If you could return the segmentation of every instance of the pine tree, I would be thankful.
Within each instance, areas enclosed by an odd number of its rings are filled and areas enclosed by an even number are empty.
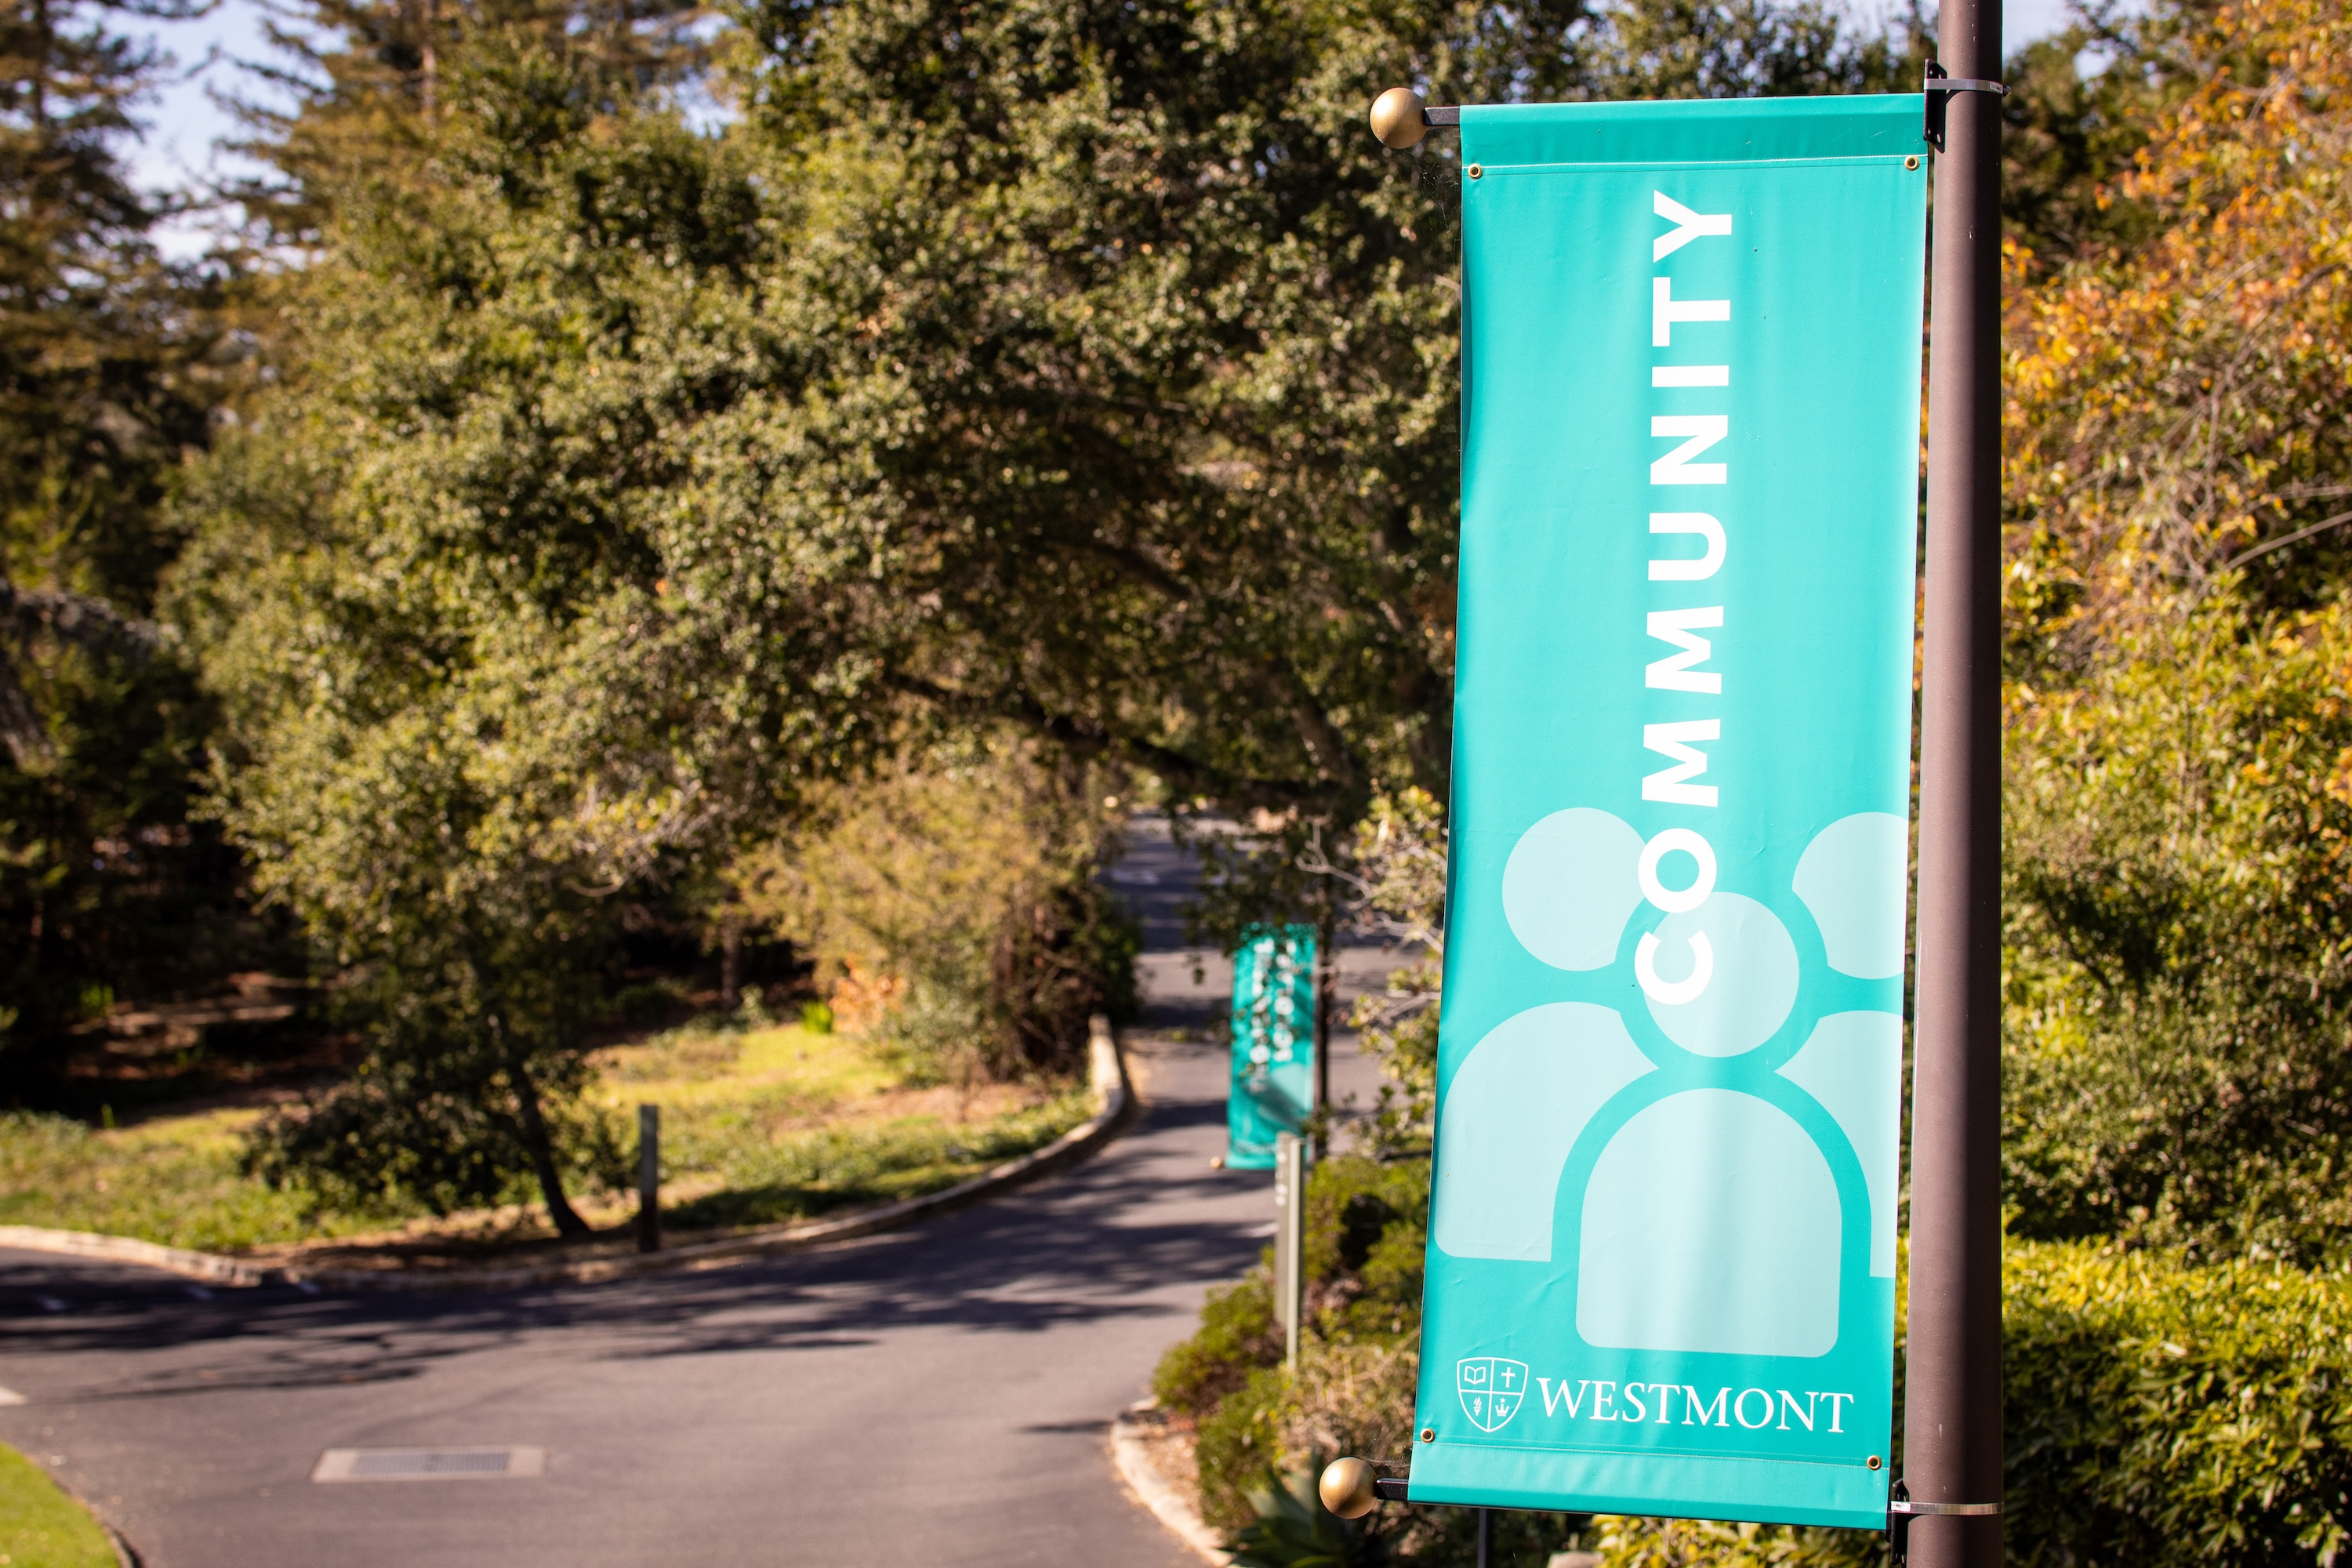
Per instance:
[[[120,18],[175,14],[65,0],[12,0],[0,13],[0,1043],[52,1046],[74,1017],[102,1006],[114,990],[167,984],[191,950],[196,915],[228,895],[220,858],[190,846],[185,814],[190,763],[204,720],[184,665],[161,649],[144,617],[178,542],[159,517],[165,488],[184,455],[204,446],[220,381],[211,365],[210,278],[162,262],[149,238],[164,208],[131,187],[121,154],[134,129],[129,108],[160,62],[117,29]]]

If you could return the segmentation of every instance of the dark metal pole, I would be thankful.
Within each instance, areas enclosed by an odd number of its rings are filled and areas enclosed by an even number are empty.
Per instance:
[[[1491,1510],[1481,1506],[1478,1510],[1477,1540],[1477,1568],[1488,1568],[1489,1558],[1491,1519]]]
[[[1336,895],[1327,881],[1323,908],[1318,927],[1314,992],[1315,1019],[1312,1042],[1315,1054],[1314,1109],[1318,1114],[1328,1117],[1330,1101],[1330,1054],[1336,1001]],[[1328,1147],[1317,1148],[1318,1158],[1331,1152]],[[1328,1145],[1330,1136],[1327,1127],[1323,1141]]]
[[[638,1251],[651,1253],[662,1247],[659,1204],[659,1107],[643,1104],[637,1108],[640,1135],[637,1228]]]
[[[1945,150],[1936,163],[1930,340],[1929,426],[1910,1233],[1910,1287],[1903,1476],[1915,1508],[1908,1544],[1916,1568],[2000,1568],[2002,1520],[1990,1513],[1942,1514],[1942,1508],[1997,1506],[2002,1499],[1999,1049],[2000,883],[2000,99],[1986,91],[1948,95]],[[1939,61],[1952,78],[1990,79],[2000,74],[2000,0],[1945,0],[1940,9]]]

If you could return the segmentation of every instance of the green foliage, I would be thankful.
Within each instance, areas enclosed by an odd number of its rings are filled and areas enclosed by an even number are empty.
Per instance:
[[[2012,1247],[2006,1269],[2005,1344],[2010,1559],[2030,1568],[2086,1563],[2147,1562],[2170,1554],[2226,1567],[2336,1562],[2352,1527],[2352,1288],[2344,1278],[2242,1259],[2198,1267],[2161,1252],[2106,1250],[2079,1244]]]
[[[0,1112],[0,1224],[25,1224],[133,1237],[167,1245],[207,1250],[231,1250],[377,1229],[419,1213],[415,1205],[393,1204],[356,1210],[330,1207],[315,1192],[295,1187],[276,1190],[244,1177],[239,1167],[244,1117],[211,1115],[101,1132],[64,1116]]]
[[[1372,1147],[1389,1153],[1428,1151],[1436,1102],[1438,1003],[1443,965],[1447,844],[1443,806],[1423,790],[1409,789],[1395,795],[1376,795],[1354,832],[1350,870],[1332,869],[1354,894],[1353,923],[1412,954],[1411,962],[1391,972],[1381,994],[1359,997],[1350,1021],[1361,1033],[1361,1048],[1379,1060],[1383,1082],[1369,1129]]]
[[[1412,1346],[1417,1338],[1428,1200],[1428,1168],[1424,1160],[1389,1163],[1358,1154],[1324,1160],[1313,1167],[1307,1188],[1307,1301],[1310,1321],[1297,1379],[1281,1368],[1285,1342],[1274,1318],[1267,1267],[1255,1270],[1239,1284],[1211,1295],[1198,1331],[1166,1352],[1154,1377],[1154,1392],[1164,1405],[1196,1420],[1203,1514],[1213,1523],[1237,1528],[1256,1515],[1249,1493],[1268,1466],[1287,1475],[1344,1452],[1395,1460],[1410,1450]],[[1393,1415],[1400,1376],[1404,1386],[1402,1416]],[[1366,1428],[1366,1415],[1387,1426]]]
[[[2154,113],[2185,90],[2189,73],[2165,51],[2173,15],[2164,6],[2141,18],[2109,17],[2097,28],[2077,23],[2029,44],[2005,62],[2001,190],[2004,238],[2031,255],[2033,273],[2044,276],[2069,262],[2093,260],[2145,244],[2158,226],[2146,203],[2123,196],[2117,187],[2147,142]],[[2076,64],[2087,48],[2108,55],[2107,68],[2086,74]]]
[[[808,825],[787,839],[740,858],[729,873],[745,917],[775,928],[816,959],[821,981],[837,986],[827,1021],[890,1042],[931,1080],[1066,1073],[1080,1065],[1090,1015],[1132,1016],[1135,924],[1098,882],[1100,868],[1115,851],[1115,819],[1097,806],[1101,791],[1084,771],[1043,766],[1030,745],[999,743],[934,754],[929,765],[814,795]]]
[[[1284,1337],[1274,1315],[1269,1276],[1259,1268],[1234,1284],[1212,1289],[1202,1310],[1200,1325],[1193,1333],[1167,1350],[1158,1366],[1151,1384],[1155,1397],[1164,1405],[1198,1418],[1206,1415],[1244,1386],[1253,1370],[1278,1365],[1284,1352]]]
[[[1878,84],[1907,44],[1846,37],[1822,8],[1708,11],[1697,47],[1660,48],[1686,14],[1667,4],[1341,10],[1044,4],[928,11],[887,0],[742,7],[721,48],[741,118],[717,137],[691,133],[658,91],[688,51],[672,10],[499,6],[467,16],[335,4],[323,86],[275,143],[295,189],[282,220],[315,258],[282,281],[276,388],[191,479],[173,608],[231,721],[217,805],[261,886],[366,983],[349,991],[372,1065],[314,1138],[276,1129],[287,1167],[454,1194],[527,1160],[559,1220],[568,996],[596,991],[629,910],[698,899],[750,845],[807,829],[822,786],[1021,729],[1069,758],[1147,766],[1184,795],[1349,816],[1382,779],[1443,786],[1454,494],[1453,175],[1440,150],[1392,158],[1362,133],[1363,103],[1401,75],[1457,95],[1801,90]],[[899,1028],[933,1058],[979,1043],[989,1071],[1066,1061],[1087,1010],[1118,1005],[1130,938],[1053,835],[1052,868],[993,929],[908,942]],[[417,1138],[448,1150],[398,1164]]]
[[[2342,605],[2295,616],[2252,616],[2220,592],[2178,620],[2160,621],[2121,640],[2113,658],[2065,689],[2012,697],[2006,844],[2010,1011],[2005,1040],[2005,1192],[2021,1235],[2105,1236],[2308,1260],[2338,1255],[2352,1212],[2343,1177],[2352,1159],[2352,903],[2347,858],[2352,847],[2351,612]]]
[[[1290,1380],[1279,1364],[1245,1371],[1240,1386],[1196,1421],[1195,1457],[1199,1473],[1202,1516],[1212,1526],[1230,1531],[1244,1529],[1258,1516],[1251,1497],[1260,1477],[1279,1468],[1285,1458],[1279,1446],[1279,1427]],[[1293,1458],[1293,1468],[1307,1468],[1304,1458]]]
[[[143,618],[178,539],[159,515],[165,490],[183,458],[204,444],[225,388],[216,364],[218,277],[159,260],[149,236],[169,205],[134,189],[121,154],[136,134],[130,106],[157,78],[161,63],[120,26],[179,8],[68,0],[15,0],[0,8],[0,1059],[13,1096],[54,1070],[92,986],[149,995],[224,965],[253,935],[238,927],[232,863],[185,822],[190,768],[210,721],[185,660]]]
[[[1354,1568],[1384,1561],[1374,1542],[1349,1521],[1339,1520],[1321,1505],[1312,1470],[1301,1470],[1286,1479],[1269,1468],[1247,1498],[1257,1517],[1234,1536],[1232,1562],[1235,1568]]]
[[[688,1113],[665,1131],[666,1162],[674,1174],[708,1172],[725,1182],[720,1192],[685,1200],[667,1211],[666,1220],[677,1229],[765,1224],[810,1217],[850,1205],[897,1200],[941,1189],[1049,1144],[1094,1113],[1091,1093],[1076,1089],[1037,1104],[968,1123],[922,1114],[883,1122],[761,1136],[754,1107],[716,1115]]]

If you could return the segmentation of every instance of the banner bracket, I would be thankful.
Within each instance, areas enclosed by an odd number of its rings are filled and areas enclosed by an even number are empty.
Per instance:
[[[1923,89],[1925,96],[1925,139],[1939,153],[1944,149],[1947,115],[1950,94],[1958,92],[1985,92],[1998,97],[2009,94],[2009,85],[1993,79],[1952,78],[1939,63],[1932,59],[1926,62]]]
[[[1906,1483],[1898,1478],[1889,1489],[1887,1532],[1892,1564],[1900,1565],[1906,1561],[1908,1528],[1913,1519],[1922,1517],[1997,1517],[2004,1514],[2003,1503],[1938,1503],[1915,1502],[1908,1498]]]

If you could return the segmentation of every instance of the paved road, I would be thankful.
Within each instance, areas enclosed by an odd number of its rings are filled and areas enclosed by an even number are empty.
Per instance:
[[[1160,1350],[1187,1331],[1205,1287],[1244,1268],[1272,1227],[1267,1178],[1211,1169],[1222,1143],[1224,1063],[1213,1039],[1217,966],[1196,987],[1171,912],[1186,868],[1161,838],[1145,837],[1123,864],[1121,883],[1147,914],[1152,1013],[1134,1046],[1148,1108],[1137,1128],[1077,1171],[1002,1200],[898,1234],[768,1264],[594,1286],[422,1299],[309,1296],[289,1289],[201,1292],[153,1271],[0,1250],[0,1383],[26,1400],[0,1409],[0,1437],[37,1456],[129,1538],[152,1568],[316,1568],[772,1564],[1169,1567],[1194,1561],[1120,1489],[1107,1459],[1107,1416],[1139,1394]],[[466,1444],[544,1445],[551,1456],[540,1479],[321,1484],[307,1479],[323,1448]],[[1368,1065],[1335,1052],[1336,1088],[1369,1090]]]

